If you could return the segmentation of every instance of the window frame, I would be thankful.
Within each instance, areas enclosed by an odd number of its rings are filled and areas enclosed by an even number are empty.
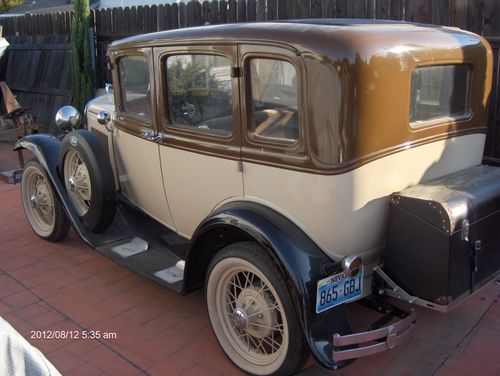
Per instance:
[[[156,79],[154,70],[153,55],[153,49],[149,47],[138,47],[134,48],[128,48],[109,52],[108,54],[110,61],[113,65],[112,74],[115,89],[113,97],[114,97],[116,116],[113,122],[118,128],[126,132],[142,138],[146,138],[143,134],[145,130],[157,131],[156,108]],[[151,87],[151,93],[150,97],[151,103],[151,117],[146,117],[124,111],[121,105],[122,101],[122,90],[119,71],[119,60],[124,57],[132,55],[141,55],[145,57],[148,65],[148,75]]]
[[[237,45],[229,43],[183,43],[182,45],[176,44],[153,47],[154,61],[157,68],[156,82],[157,112],[156,110],[159,131],[162,136],[161,144],[185,150],[216,156],[223,156],[230,159],[240,160],[241,154],[241,120],[239,109],[240,95],[238,77],[231,77],[232,92],[233,130],[231,134],[227,135],[216,134],[199,129],[190,129],[184,126],[176,126],[170,123],[168,115],[168,103],[166,81],[166,73],[164,67],[167,57],[183,54],[217,55],[227,58],[230,63],[231,69],[238,67]]]
[[[296,159],[301,159],[306,157],[306,143],[305,120],[307,117],[307,100],[305,80],[305,70],[301,56],[293,50],[286,47],[247,44],[243,44],[240,49],[240,62],[243,71],[241,82],[243,132],[244,142],[243,147],[248,152],[252,151],[251,154],[257,154],[268,155],[272,159],[276,159],[270,155],[274,155],[279,159],[294,159],[287,162],[293,165],[300,162]],[[257,136],[251,130],[253,118],[250,114],[252,110],[251,85],[251,81],[249,63],[252,59],[260,59],[258,58],[284,61],[290,63],[295,68],[297,80],[298,129],[298,139],[293,142],[286,141]],[[255,157],[260,159],[263,157]]]
[[[299,143],[300,135],[300,120],[302,111],[300,98],[299,71],[296,65],[290,59],[283,57],[263,57],[262,54],[256,53],[254,57],[252,54],[245,58],[243,63],[244,69],[244,73],[246,105],[246,109],[245,118],[247,119],[245,131],[249,138],[256,142],[271,145],[279,145],[293,147]],[[285,62],[291,64],[295,71],[295,75],[297,82],[296,88],[297,110],[297,128],[298,138],[293,140],[280,139],[263,136],[255,133],[255,123],[253,107],[252,84],[251,70],[250,65],[252,60],[271,60]]]
[[[163,100],[163,105],[162,122],[167,129],[181,131],[189,133],[204,135],[217,138],[226,139],[231,139],[233,136],[235,126],[234,121],[234,106],[235,88],[233,82],[231,82],[231,92],[233,125],[231,133],[225,134],[219,134],[216,132],[211,132],[206,130],[172,122],[170,115],[169,93],[168,82],[168,76],[165,67],[166,67],[168,58],[182,55],[186,56],[197,55],[202,55],[223,57],[228,61],[231,72],[231,81],[233,80],[232,73],[233,66],[229,57],[221,53],[215,53],[211,51],[198,52],[188,51],[184,51],[182,52],[170,52],[161,56],[160,58],[159,67],[161,78],[161,96]]]
[[[134,52],[121,55],[116,58],[115,62],[116,66],[117,76],[119,91],[119,96],[117,106],[118,111],[121,115],[125,115],[129,117],[135,118],[139,120],[151,122],[154,116],[153,100],[154,92],[154,79],[151,75],[150,68],[150,64],[148,58],[146,54],[140,51],[134,51]],[[125,91],[123,85],[121,78],[121,64],[120,66],[121,60],[132,56],[140,56],[144,58],[148,69],[148,74],[150,89],[150,96],[149,98],[150,102],[151,114],[147,115],[141,115],[137,113],[126,110],[124,103],[126,99]]]
[[[474,79],[475,66],[473,61],[458,61],[454,60],[452,61],[433,61],[426,64],[419,64],[412,67],[409,74],[409,83],[408,87],[409,92],[408,113],[408,122],[409,128],[413,131],[417,131],[454,122],[458,122],[470,120],[474,115],[472,107],[471,96]],[[411,108],[412,102],[412,85],[413,75],[416,69],[437,67],[439,66],[464,66],[468,67],[468,71],[465,98],[465,104],[466,108],[464,113],[458,114],[454,116],[442,116],[426,120],[418,121],[410,121]]]

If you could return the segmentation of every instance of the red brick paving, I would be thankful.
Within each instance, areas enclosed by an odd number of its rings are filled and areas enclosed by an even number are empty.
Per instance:
[[[218,346],[210,328],[201,292],[186,297],[182,297],[115,264],[90,249],[71,232],[69,238],[57,244],[45,242],[34,235],[26,222],[20,200],[20,187],[0,183],[0,315],[44,354],[64,375],[238,375],[242,373],[230,363]],[[500,375],[500,285],[492,283],[471,299],[447,315],[420,309],[416,328],[410,341],[389,352],[359,360],[348,367],[331,373],[337,375],[413,375]],[[80,334],[84,331],[93,330],[102,333],[116,333],[117,339],[31,339],[32,330],[70,331]],[[362,317],[365,312],[354,306],[351,317]],[[330,374],[317,369],[315,374]],[[315,365],[311,359],[307,365]]]

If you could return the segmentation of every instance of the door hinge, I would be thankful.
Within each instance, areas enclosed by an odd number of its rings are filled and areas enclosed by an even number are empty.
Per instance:
[[[237,78],[242,76],[242,68],[240,67],[232,67],[231,70],[231,77],[233,78]]]
[[[482,240],[477,240],[474,245],[473,260],[473,272],[477,272],[478,271],[479,263],[479,258],[482,246],[481,241]]]
[[[114,69],[114,65],[109,56],[107,56],[106,59],[106,66],[109,71],[112,71]]]
[[[238,170],[239,172],[243,172],[244,170],[244,166],[242,161],[238,161]]]

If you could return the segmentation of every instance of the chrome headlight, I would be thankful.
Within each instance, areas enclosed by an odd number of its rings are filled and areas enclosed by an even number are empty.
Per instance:
[[[65,132],[78,128],[81,124],[81,116],[77,109],[72,106],[67,105],[60,108],[57,112],[55,116],[55,121],[56,125],[60,130]]]

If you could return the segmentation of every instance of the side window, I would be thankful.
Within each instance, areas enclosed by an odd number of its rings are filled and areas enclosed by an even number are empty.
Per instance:
[[[470,66],[462,64],[460,65],[452,65],[430,66],[416,68],[412,73],[411,90],[410,117],[410,123],[411,127],[416,128],[420,126],[424,126],[426,121],[436,120],[442,118],[458,118],[468,116],[470,111],[469,100],[470,98],[469,93],[471,70]]]
[[[298,101],[297,76],[295,67],[287,61],[259,58],[250,59],[248,64],[249,70],[250,96],[249,131],[254,137],[283,142],[294,142],[298,140],[299,132]]]
[[[119,69],[121,96],[121,106],[123,111],[143,117],[151,117],[151,88],[149,80],[148,64],[145,56],[141,55],[124,56],[119,61]]]
[[[166,72],[166,81],[169,121],[174,126],[220,135],[230,135],[233,129],[232,112],[231,63],[227,58],[221,56],[196,54],[179,55],[169,56],[164,64]]]

